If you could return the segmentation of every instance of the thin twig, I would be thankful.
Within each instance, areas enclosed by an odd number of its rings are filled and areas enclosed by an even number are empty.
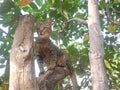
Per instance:
[[[80,24],[86,25],[87,27],[87,20],[85,20],[78,18],[71,18],[73,19],[69,19],[66,23],[66,24],[72,22],[72,21],[76,21]]]
[[[7,35],[8,33],[4,31],[4,30],[0,28],[1,31]]]
[[[64,18],[68,20],[68,17],[64,12],[63,0],[60,0],[61,4],[60,2],[61,13]]]
[[[0,32],[1,30],[4,34],[8,35],[8,33],[4,31],[4,30],[0,28]],[[10,38],[12,38],[12,39],[14,38],[10,35],[9,34]]]

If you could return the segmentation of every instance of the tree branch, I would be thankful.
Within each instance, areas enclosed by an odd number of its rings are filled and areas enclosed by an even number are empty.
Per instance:
[[[68,17],[64,12],[63,0],[60,0],[61,3],[60,4],[61,13],[63,17],[67,20],[68,20]]]
[[[4,30],[0,28],[1,31],[7,35],[8,33],[4,31]]]
[[[1,30],[4,34],[8,35],[8,33],[4,31],[4,30],[0,28],[0,32]],[[12,39],[14,38],[10,35],[9,34],[10,38],[12,38]]]
[[[71,18],[73,19],[69,19],[66,23],[66,24],[72,22],[72,21],[76,21],[80,24],[86,25],[87,27],[87,20],[85,20],[78,18]]]

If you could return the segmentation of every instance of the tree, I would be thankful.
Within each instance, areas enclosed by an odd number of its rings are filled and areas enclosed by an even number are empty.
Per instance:
[[[109,90],[108,84],[107,80],[106,73],[104,65],[104,55],[103,40],[103,36],[102,34],[100,25],[99,20],[98,4],[98,1],[96,0],[89,0],[88,3],[88,26],[89,30],[90,42],[90,46],[89,55],[90,63],[91,73],[93,86],[93,90]]]
[[[33,17],[29,15],[24,15],[26,16],[21,16],[19,20],[19,21],[15,34],[11,50],[10,55],[10,75],[9,86],[9,90],[36,90],[35,77],[34,65],[33,58],[33,28],[34,22]]]
[[[85,89],[83,88],[91,89],[91,77],[89,65],[89,59],[88,55],[89,49],[89,36],[88,29],[85,25],[81,24],[81,19],[86,22],[86,20],[88,16],[87,9],[88,11],[87,4],[87,0],[44,0],[46,1],[40,0],[34,0],[32,3],[32,0],[27,0],[31,2],[29,2],[21,4],[19,0],[1,0],[0,3],[0,37],[0,69],[5,69],[4,73],[0,76],[0,89],[8,88],[9,72],[9,54],[14,35],[17,25],[19,15],[27,13],[32,14],[35,20],[40,19],[43,23],[50,16],[53,20],[53,32],[51,37],[55,44],[68,53],[72,61],[72,62],[77,74],[77,76],[81,78],[79,84],[80,88]],[[101,29],[104,36],[104,61],[108,79],[108,81],[110,89],[118,90],[120,87],[120,78],[119,80],[120,74],[119,70],[120,68],[120,42],[119,38],[120,32],[119,34],[120,28],[120,20],[119,18],[120,14],[119,10],[120,6],[120,4],[118,0],[111,0],[103,1],[105,0],[100,0],[98,3],[98,9],[100,16]],[[69,85],[70,87],[69,80],[69,79],[63,82],[65,86],[66,89]],[[5,28],[1,28],[1,24],[3,27]],[[36,39],[36,37],[33,38]],[[57,90],[57,85],[56,88]]]

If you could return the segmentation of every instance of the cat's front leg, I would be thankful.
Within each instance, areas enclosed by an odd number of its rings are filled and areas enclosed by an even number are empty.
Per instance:
[[[43,60],[39,57],[41,56],[38,56],[37,59],[38,66],[40,71],[39,74],[39,76],[43,74],[44,74],[45,70],[44,72]]]

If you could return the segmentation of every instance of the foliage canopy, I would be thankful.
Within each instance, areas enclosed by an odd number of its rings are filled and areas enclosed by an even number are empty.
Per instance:
[[[69,20],[73,18],[87,19],[87,0],[32,0],[27,0],[31,2],[21,2],[24,4],[20,4],[20,0],[1,0],[0,3],[0,26],[4,27],[5,28],[0,28],[0,69],[6,68],[5,69],[5,71],[3,75],[1,75],[0,80],[0,87],[5,89],[8,84],[9,72],[9,54],[14,34],[18,20],[20,14],[32,14],[36,20],[38,19],[44,22],[45,22],[47,18],[52,18],[53,20],[53,32],[51,37],[59,47],[65,50],[70,56],[77,73],[78,77],[82,78],[80,84],[79,82],[80,88],[91,88],[90,84],[91,80],[89,66],[88,52],[89,46],[89,37],[88,30],[86,26],[81,24],[76,21],[70,21],[69,23],[65,23]],[[120,4],[119,0],[108,0],[105,2],[104,0],[100,0],[99,3],[99,8],[100,18],[102,30],[104,36],[105,64],[105,65],[107,69],[107,73],[109,80],[110,88],[116,90],[120,89],[120,71],[119,73],[120,67],[120,16]]]

